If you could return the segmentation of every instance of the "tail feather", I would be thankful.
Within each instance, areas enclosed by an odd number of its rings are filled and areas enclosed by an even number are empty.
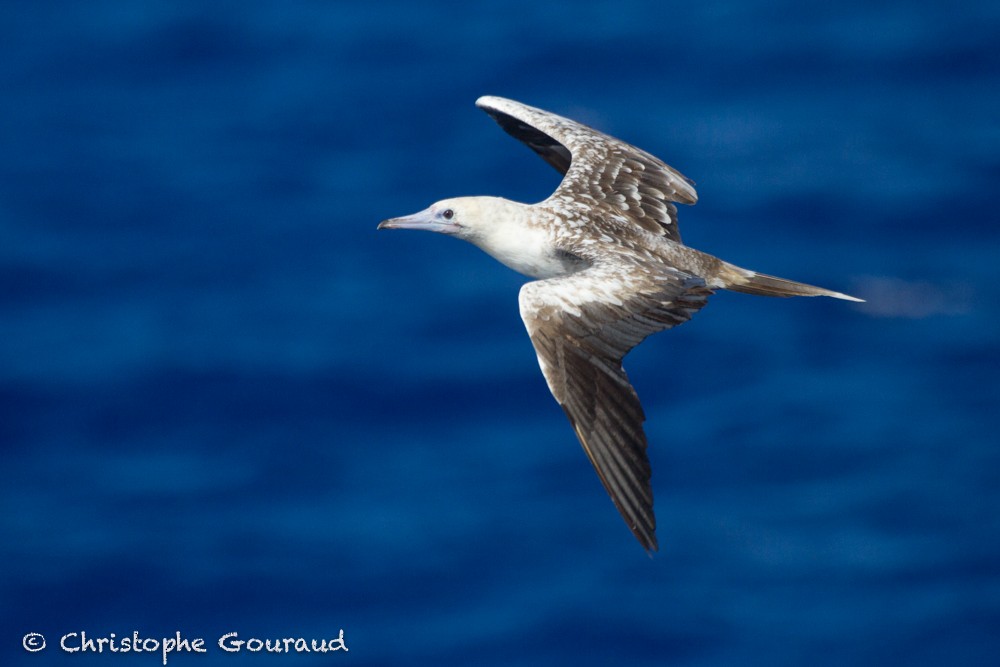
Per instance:
[[[784,297],[797,296],[825,296],[857,302],[863,302],[863,300],[846,294],[810,285],[735,267],[730,267],[736,270],[730,276],[725,287],[731,291],[766,296]]]

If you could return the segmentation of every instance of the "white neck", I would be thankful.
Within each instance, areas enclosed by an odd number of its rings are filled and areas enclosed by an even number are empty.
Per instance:
[[[550,278],[568,273],[564,263],[557,259],[551,230],[544,225],[532,221],[532,217],[540,213],[532,206],[500,198],[483,197],[479,209],[481,216],[479,223],[466,239],[508,267],[520,273],[536,279]]]

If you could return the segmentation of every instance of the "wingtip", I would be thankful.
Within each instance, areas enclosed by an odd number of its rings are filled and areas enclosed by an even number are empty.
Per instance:
[[[642,526],[632,523],[628,523],[628,526],[635,537],[642,547],[651,558],[658,552],[659,547],[657,538],[655,532],[655,518],[653,518],[651,525]],[[619,503],[615,502],[617,509]],[[619,507],[619,512],[624,515]]]
[[[485,109],[493,108],[497,102],[503,99],[492,95],[483,95],[476,100],[475,104],[478,108]]]

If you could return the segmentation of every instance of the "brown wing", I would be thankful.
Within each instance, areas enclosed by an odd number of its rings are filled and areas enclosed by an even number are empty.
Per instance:
[[[504,130],[530,147],[565,177],[553,196],[568,195],[577,200],[584,198],[614,206],[633,222],[645,230],[680,242],[675,202],[694,205],[697,195],[691,181],[649,153],[569,119],[504,98],[487,96],[479,98],[477,105],[491,115]]]
[[[656,551],[655,522],[646,439],[642,426],[645,417],[636,393],[620,364],[625,354],[651,333],[681,324],[705,304],[712,291],[700,279],[681,272],[653,276],[640,272],[613,272],[598,264],[586,270],[569,276],[528,283],[522,287],[519,298],[521,315],[536,351],[541,369],[555,400],[563,407],[586,453],[620,514],[644,548]]]

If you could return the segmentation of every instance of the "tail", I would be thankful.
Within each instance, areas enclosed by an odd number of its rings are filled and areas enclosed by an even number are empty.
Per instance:
[[[724,271],[725,288],[733,291],[756,295],[780,297],[803,296],[826,296],[856,302],[863,302],[864,300],[838,292],[810,285],[751,271],[727,264]]]

